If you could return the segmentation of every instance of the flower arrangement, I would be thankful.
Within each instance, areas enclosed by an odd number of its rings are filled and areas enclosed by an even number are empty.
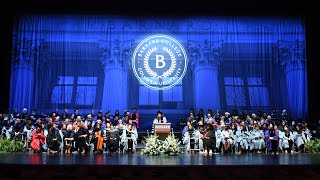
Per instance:
[[[145,148],[141,150],[141,154],[144,155],[153,156],[160,155],[175,156],[179,154],[181,152],[180,149],[179,144],[180,146],[180,141],[174,137],[173,133],[169,133],[171,134],[164,140],[165,141],[159,140],[157,135],[148,135],[143,142],[145,144]]]

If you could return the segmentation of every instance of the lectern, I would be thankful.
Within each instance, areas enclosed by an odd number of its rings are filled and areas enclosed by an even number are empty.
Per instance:
[[[154,130],[155,134],[159,136],[158,138],[161,140],[165,140],[166,138],[170,134],[171,128],[171,123],[154,123]]]

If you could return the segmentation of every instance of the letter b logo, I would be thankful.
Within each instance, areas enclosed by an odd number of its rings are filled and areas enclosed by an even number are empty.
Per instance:
[[[162,55],[156,55],[156,68],[163,68],[165,65],[164,56]]]

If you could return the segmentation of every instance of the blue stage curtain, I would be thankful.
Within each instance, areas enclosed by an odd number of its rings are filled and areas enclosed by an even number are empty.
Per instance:
[[[162,110],[172,122],[177,122],[179,118],[185,118],[191,108],[195,108],[196,112],[201,108],[208,110],[233,111],[256,112],[260,110],[271,113],[272,109],[286,109],[292,118],[306,118],[308,114],[305,45],[305,32],[303,19],[298,18],[276,17],[215,17],[197,16],[175,17],[163,16],[159,17],[99,15],[21,15],[14,24],[10,100],[10,111],[17,108],[20,113],[24,107],[29,109],[34,108],[41,112],[50,112],[57,109],[80,109],[84,115],[92,110],[105,112],[109,109],[112,114],[117,110],[123,111],[136,107],[145,118],[152,118],[158,110]],[[153,34],[164,34],[175,38],[181,43],[187,52],[188,60],[188,69],[182,81],[170,90],[156,91],[148,88],[139,83],[132,70],[131,62],[133,51],[140,41]]]

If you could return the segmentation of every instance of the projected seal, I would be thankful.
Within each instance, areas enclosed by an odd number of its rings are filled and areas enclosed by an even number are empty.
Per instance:
[[[185,51],[182,45],[175,39],[169,36],[165,35],[154,35],[146,38],[139,43],[135,50],[133,54],[132,61],[132,67],[135,75],[142,84],[147,87],[156,90],[164,90],[169,89],[173,87],[179,83],[183,78],[187,70],[187,56]]]

